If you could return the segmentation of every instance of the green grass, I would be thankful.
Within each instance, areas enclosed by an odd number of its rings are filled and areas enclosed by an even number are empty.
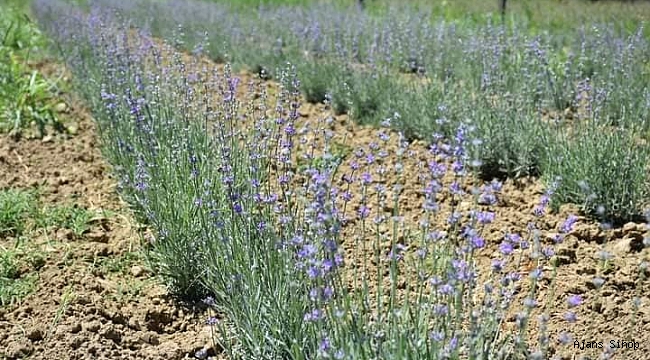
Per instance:
[[[7,306],[15,303],[34,290],[38,277],[37,272],[45,263],[45,255],[40,247],[28,240],[43,234],[48,236],[58,229],[69,229],[76,238],[81,238],[93,227],[93,221],[107,216],[74,204],[46,205],[41,202],[38,191],[32,190],[4,189],[0,191],[0,238],[6,237],[12,245],[4,247],[0,244],[0,306]],[[123,271],[132,262],[138,259],[135,255],[123,257],[101,266],[108,272]]]
[[[0,236],[19,236],[23,234],[27,226],[26,222],[30,217],[34,216],[37,211],[35,194],[31,192],[9,189],[0,191]]]
[[[90,230],[91,226],[91,222],[97,215],[95,212],[75,205],[62,205],[58,206],[47,206],[41,209],[37,227],[45,229],[53,227],[63,228],[71,230],[76,237],[82,237],[84,233]]]
[[[641,22],[650,18],[650,2],[644,1],[600,1],[578,0],[509,0],[507,4],[505,21],[510,24],[526,24],[532,33],[551,31],[559,33],[574,30],[580,24],[590,24],[616,22],[623,28],[634,31]],[[442,18],[448,21],[456,21],[468,25],[484,25],[489,22],[500,21],[499,1],[495,0],[364,0],[366,10],[373,15],[385,16],[393,9],[406,6],[430,10],[431,18],[435,23]],[[243,10],[248,10],[261,6],[306,6],[318,3],[336,4],[341,7],[347,7],[357,4],[358,0],[204,0],[210,2],[226,3]],[[646,35],[650,37],[650,30],[646,30]]]
[[[92,221],[101,216],[98,212],[81,207],[75,204],[53,205],[44,205],[40,203],[37,190],[28,190],[6,189],[0,191],[0,236],[12,236],[17,237],[31,231],[40,230],[47,230],[53,227],[71,230],[76,236],[80,237],[90,229]]]
[[[129,274],[131,267],[137,264],[141,264],[144,260],[141,253],[137,252],[128,252],[121,255],[114,257],[108,257],[99,259],[99,262],[95,266],[99,268],[102,273],[107,274]]]
[[[36,272],[45,263],[41,253],[37,251],[32,251],[26,252],[23,248],[6,249],[0,245],[0,306],[7,306],[15,303],[30,293],[35,289],[38,278]]]

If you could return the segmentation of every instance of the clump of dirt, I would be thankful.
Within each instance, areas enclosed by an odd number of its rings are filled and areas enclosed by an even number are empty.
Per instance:
[[[152,276],[141,259],[139,229],[115,191],[115,182],[110,176],[108,167],[102,159],[93,122],[87,110],[78,102],[69,106],[68,115],[78,128],[74,136],[60,134],[42,139],[14,139],[8,136],[0,136],[0,189],[38,189],[44,206],[74,205],[95,211],[111,212],[98,219],[92,219],[89,230],[80,236],[73,236],[68,229],[57,228],[27,234],[28,247],[45,254],[43,264],[39,267],[35,291],[15,304],[0,309],[0,359],[85,359],[89,358],[178,359],[193,357],[196,351],[206,349],[213,355],[209,329],[205,324],[205,309],[199,306],[183,305],[171,298]],[[16,239],[0,238],[0,245],[7,249],[12,247]],[[41,65],[51,69],[57,64]]]

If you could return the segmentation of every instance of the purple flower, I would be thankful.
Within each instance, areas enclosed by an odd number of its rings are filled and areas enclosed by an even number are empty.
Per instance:
[[[576,307],[580,305],[583,301],[581,296],[579,295],[571,295],[567,300],[567,302],[570,308]]]
[[[541,268],[538,267],[534,269],[529,273],[529,277],[532,279],[537,280],[541,279],[543,272]]]
[[[458,345],[458,338],[455,336],[451,338],[449,342],[448,347],[450,350],[454,350]]]
[[[551,247],[544,247],[542,250],[542,254],[547,258],[551,258],[555,253],[553,248]]]
[[[339,267],[343,265],[344,261],[343,255],[339,253],[336,253],[334,257],[334,262],[337,267]]]
[[[448,218],[447,222],[451,225],[457,224],[460,220],[462,216],[460,213],[456,212],[453,212]]]
[[[505,265],[505,261],[501,259],[493,259],[492,262],[492,270],[497,273],[502,271],[503,270]]]
[[[442,177],[446,172],[446,166],[443,164],[438,162],[432,161],[431,160],[428,164],[429,169],[434,179],[438,179]]]
[[[302,247],[302,249],[298,252],[298,256],[301,258],[311,258],[317,251],[316,247],[312,244],[307,244]]]
[[[303,318],[304,321],[309,322],[317,321],[321,319],[323,315],[322,311],[318,309],[314,309],[311,311],[306,313]]]
[[[368,217],[370,213],[370,208],[364,205],[361,205],[358,211],[358,214],[359,218],[364,219]]]
[[[568,217],[563,223],[560,228],[560,231],[565,234],[566,234],[572,231],[574,224],[578,221],[578,217],[574,215],[569,215]]]
[[[561,332],[558,338],[558,340],[561,344],[566,345],[572,342],[572,337],[569,333],[562,331],[564,332]]]
[[[372,177],[370,173],[366,172],[364,172],[361,176],[362,184],[367,185],[371,184],[372,182]]]
[[[312,288],[309,293],[309,296],[310,300],[315,301],[316,301],[319,299],[320,293],[320,289],[318,288]]]
[[[331,343],[329,339],[329,338],[326,337],[322,339],[320,343],[319,350],[324,353],[327,353],[331,348]]]
[[[479,249],[484,247],[485,245],[485,241],[483,237],[479,236],[473,236],[471,239],[471,246],[475,249]]]
[[[235,213],[240,214],[243,212],[243,208],[242,207],[239,203],[235,203],[233,206],[233,211],[234,209]]]
[[[433,311],[436,316],[444,316],[448,314],[448,306],[444,304],[435,304],[433,307]]]
[[[310,279],[314,279],[319,277],[321,274],[321,272],[319,268],[315,266],[310,266],[307,271],[307,273]]]
[[[203,303],[209,306],[213,306],[215,305],[215,301],[213,297],[209,296],[203,300]]]
[[[454,289],[453,286],[447,283],[447,284],[442,285],[439,290],[440,292],[441,293],[447,295],[452,294],[454,293]]]
[[[499,248],[500,252],[505,255],[509,255],[513,253],[514,249],[513,245],[509,242],[508,241],[504,241],[500,244]]]
[[[324,273],[328,273],[334,269],[335,265],[333,261],[329,259],[325,259],[327,260],[324,260],[322,266]]]
[[[528,297],[524,299],[524,306],[529,308],[533,308],[537,306],[537,301],[536,303],[535,299],[529,298]]]
[[[463,193],[463,191],[461,185],[456,181],[454,181],[450,186],[450,190],[453,195],[462,195]]]
[[[493,212],[479,212],[477,216],[477,219],[480,224],[489,224],[493,222],[495,218],[495,213]]]
[[[455,160],[452,164],[452,171],[458,175],[460,175],[464,174],[464,167],[463,163],[457,160]]]
[[[441,342],[445,337],[443,332],[437,331],[432,331],[429,335],[430,339],[436,342]]]
[[[564,314],[564,320],[566,320],[568,322],[573,323],[577,321],[577,316],[575,312],[569,311]]]
[[[322,298],[325,302],[326,301],[332,298],[334,294],[334,291],[332,287],[328,286],[324,288],[323,287]]]
[[[497,203],[497,199],[495,195],[493,193],[489,192],[484,192],[479,195],[478,202],[479,205],[494,205]]]

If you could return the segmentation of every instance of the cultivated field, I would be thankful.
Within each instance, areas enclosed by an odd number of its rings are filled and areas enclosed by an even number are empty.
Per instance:
[[[0,357],[10,359],[591,359],[650,359],[649,259],[650,187],[650,35],[643,22],[650,10],[646,2],[510,1],[503,17],[495,2],[365,0],[309,1],[35,0],[0,3],[0,254]]]

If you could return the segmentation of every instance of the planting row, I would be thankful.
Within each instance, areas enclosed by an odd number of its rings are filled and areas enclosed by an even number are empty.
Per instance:
[[[377,125],[387,118],[394,118],[393,125],[409,139],[419,138],[430,142],[436,134],[452,136],[459,124],[469,121],[483,140],[475,151],[480,154],[480,173],[485,178],[542,175],[548,185],[560,176],[564,181],[558,190],[558,201],[583,205],[585,211],[604,221],[626,221],[640,216],[647,191],[647,140],[650,133],[648,114],[650,107],[650,68],[647,63],[650,50],[642,29],[627,35],[616,31],[614,26],[585,27],[565,35],[528,35],[526,29],[492,26],[466,27],[462,23],[430,22],[430,14],[405,10],[390,12],[391,17],[377,18],[355,8],[346,11],[328,6],[268,8],[246,13],[235,12],[223,5],[199,2],[155,1],[96,1],[91,1],[93,8],[118,11],[121,16],[157,36],[175,41],[174,45],[195,53],[207,54],[214,59],[247,66],[263,78],[277,77],[288,61],[295,66],[305,100],[315,103],[329,102],[337,113],[347,113],[360,123]]]
[[[498,181],[479,183],[475,178],[490,140],[475,122],[459,122],[448,138],[438,133],[427,147],[387,128],[402,117],[394,114],[382,121],[382,130],[357,129],[373,135],[371,141],[342,144],[334,116],[302,117],[298,68],[289,64],[273,72],[279,83],[243,82],[229,69],[178,52],[173,44],[159,43],[115,13],[99,7],[87,13],[60,0],[37,0],[33,8],[43,29],[53,38],[74,75],[77,89],[92,108],[108,158],[120,183],[120,191],[151,229],[148,258],[154,270],[176,294],[187,299],[203,299],[217,314],[207,321],[215,327],[215,339],[232,359],[512,358],[526,354],[545,359],[558,339],[566,345],[572,338],[567,331],[552,340],[546,329],[550,312],[565,312],[566,330],[577,319],[575,310],[583,300],[578,294],[556,298],[552,289],[543,297],[536,291],[539,282],[551,280],[542,268],[556,268],[554,249],[572,229],[577,219],[574,215],[558,224],[553,236],[546,236],[535,226],[546,214],[563,179],[547,190],[534,210],[534,217],[523,234],[486,230],[493,224],[502,184]],[[498,254],[481,267],[477,259],[489,244],[498,244]],[[533,270],[522,278],[519,264],[530,257]],[[592,131],[589,135],[622,141],[623,137]],[[594,164],[611,154],[607,151],[594,153]],[[627,152],[636,149],[612,143]],[[612,180],[625,182],[620,172]],[[317,108],[320,115],[328,110],[325,106]]]
[[[507,232],[494,222],[503,185],[498,181],[479,182],[473,175],[479,174],[494,137],[508,138],[505,132],[488,133],[475,120],[448,122],[449,129],[432,135],[430,143],[414,142],[388,128],[404,120],[401,113],[384,117],[380,129],[359,128],[351,136],[370,133],[371,139],[345,144],[337,132],[343,131],[336,118],[325,115],[335,104],[317,107],[316,116],[302,116],[300,67],[285,65],[273,73],[278,82],[243,81],[229,69],[177,51],[181,38],[159,43],[115,12],[96,6],[85,12],[60,0],[38,0],[33,7],[43,29],[53,38],[74,75],[77,90],[94,111],[106,156],[120,182],[120,191],[150,228],[148,260],[170,289],[185,299],[202,299],[216,311],[208,321],[215,329],[215,339],[232,359],[501,358],[547,358],[557,344],[567,344],[582,298],[576,294],[554,294],[554,276],[559,264],[555,252],[578,221],[573,215],[554,226],[540,225],[566,182],[576,181],[577,193],[589,193],[591,202],[614,210],[597,191],[622,184],[628,187],[606,194],[626,209],[641,206],[644,182],[644,146],[629,146],[637,139],[625,129],[607,132],[593,124],[564,131],[553,123],[535,127],[544,135],[541,151],[544,165],[555,155],[554,166],[564,172],[541,197],[523,233]],[[559,312],[564,316],[563,332],[551,334],[548,329],[550,314]],[[523,126],[518,118],[486,124]],[[598,288],[606,281],[598,277],[593,280]],[[577,159],[588,164],[574,169]]]

